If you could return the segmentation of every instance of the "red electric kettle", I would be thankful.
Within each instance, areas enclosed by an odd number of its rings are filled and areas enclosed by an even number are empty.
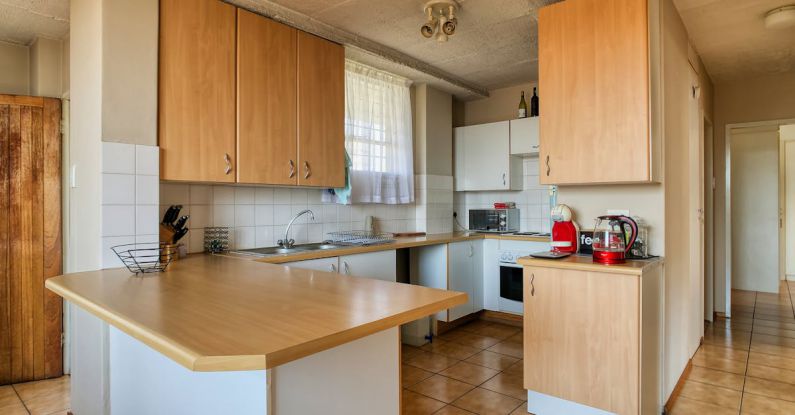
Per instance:
[[[593,261],[597,263],[608,264],[618,264],[626,262],[626,255],[634,243],[638,235],[638,224],[628,216],[612,215],[607,216],[601,216],[597,218],[595,223],[592,241],[593,255]]]

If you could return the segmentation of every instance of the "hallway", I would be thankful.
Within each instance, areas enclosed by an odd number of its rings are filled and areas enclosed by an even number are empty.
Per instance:
[[[732,295],[732,319],[719,319],[706,327],[704,341],[692,360],[692,368],[671,413],[675,415],[704,414],[795,414],[795,310],[792,305],[795,298],[795,282],[781,282],[780,295],[747,291],[734,291]]]

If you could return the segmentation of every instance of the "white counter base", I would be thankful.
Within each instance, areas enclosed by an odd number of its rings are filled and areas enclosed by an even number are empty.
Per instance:
[[[562,414],[571,415],[615,415],[609,412],[552,396],[533,391],[528,391],[527,411],[536,415],[558,415]]]
[[[227,372],[193,372],[175,362],[128,335],[111,326],[109,338],[110,388],[110,411],[112,415],[234,414],[280,415],[322,413],[326,415],[361,415],[374,413],[390,415],[399,415],[400,395],[399,328],[395,327],[286,364],[267,371],[263,370]]]

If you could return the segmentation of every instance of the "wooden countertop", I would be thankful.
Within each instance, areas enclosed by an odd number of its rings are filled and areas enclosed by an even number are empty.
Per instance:
[[[423,287],[300,269],[210,255],[195,255],[171,264],[165,273],[135,276],[123,268],[70,274],[47,279],[45,286],[62,297],[146,344],[187,368],[196,371],[226,371],[268,369],[431,314],[467,302],[467,294]]]
[[[526,266],[544,267],[548,268],[565,269],[611,273],[615,274],[640,275],[655,267],[663,264],[663,258],[659,257],[646,260],[628,260],[625,264],[606,265],[593,262],[592,256],[588,255],[574,255],[560,259],[548,259],[528,257],[518,258],[517,263]]]
[[[241,258],[254,259],[255,261],[276,264],[298,261],[324,258],[380,251],[415,247],[448,243],[469,240],[488,239],[511,240],[538,242],[549,242],[549,237],[536,237],[520,235],[510,235],[488,234],[465,232],[457,232],[453,233],[434,234],[416,237],[399,237],[392,243],[367,246],[354,246],[335,249],[310,251],[263,257],[255,257],[244,255],[228,254],[228,255]]]

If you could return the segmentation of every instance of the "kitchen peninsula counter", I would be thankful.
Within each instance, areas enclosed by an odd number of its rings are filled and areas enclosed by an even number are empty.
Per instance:
[[[567,257],[558,259],[551,259],[528,257],[518,258],[517,263],[524,266],[529,266],[558,269],[600,272],[616,274],[641,276],[645,273],[654,268],[663,264],[663,258],[661,257],[639,260],[628,260],[624,263],[620,264],[612,264],[608,265],[594,262],[591,255],[572,255]]]

